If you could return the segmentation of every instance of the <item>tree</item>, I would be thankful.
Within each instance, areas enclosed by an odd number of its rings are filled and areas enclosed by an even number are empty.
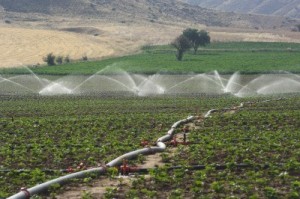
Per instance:
[[[55,55],[52,54],[54,53],[51,53],[47,54],[47,56],[43,58],[43,62],[44,61],[50,66],[56,65],[55,64]]]
[[[210,37],[207,31],[203,30],[198,31],[197,29],[193,29],[189,28],[183,31],[183,35],[187,37],[191,44],[194,50],[194,54],[196,54],[199,47],[200,46],[205,46],[210,43]]]
[[[182,34],[182,35],[179,36],[170,44],[177,49],[176,57],[178,61],[181,61],[183,57],[184,52],[185,52],[191,48],[192,47],[190,42],[187,38],[187,37]]]
[[[200,30],[198,33],[199,35],[199,39],[197,44],[199,44],[199,46],[207,46],[205,45],[210,44],[210,37],[208,32],[204,30]]]
[[[198,31],[197,29],[193,29],[189,28],[183,31],[183,35],[189,40],[194,50],[195,55],[196,53],[196,52],[198,48],[197,44],[196,46],[198,39],[199,41],[199,36]]]

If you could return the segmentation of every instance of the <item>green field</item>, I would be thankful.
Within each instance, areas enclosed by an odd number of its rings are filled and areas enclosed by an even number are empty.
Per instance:
[[[107,189],[107,198],[253,198],[300,198],[300,108],[300,96],[296,94],[281,95],[280,101],[277,96],[268,95],[263,97],[240,98],[229,95],[168,95],[145,97],[119,94],[99,95],[80,95],[42,96],[37,94],[19,95],[0,94],[0,198],[5,198],[19,191],[21,187],[29,187],[66,174],[60,169],[75,168],[82,163],[87,167],[98,167],[125,153],[141,148],[140,142],[146,140],[154,144],[157,139],[166,134],[174,122],[196,114],[201,115],[211,109],[220,109],[239,105],[242,102],[253,102],[232,114],[228,112],[218,112],[198,124],[199,128],[189,131],[188,138],[194,144],[186,146],[181,145],[173,149],[168,148],[161,156],[167,167],[150,171],[150,177],[137,176],[125,189]],[[157,73],[178,74],[187,74],[209,72],[216,70],[224,74],[236,72],[250,74],[271,73],[279,70],[300,73],[300,44],[285,43],[229,42],[227,43],[214,43],[202,49],[195,55],[191,52],[186,53],[182,62],[175,61],[175,50],[168,46],[144,46],[139,54],[97,61],[79,62],[55,66],[43,66],[32,68],[33,73],[49,75],[54,78],[69,74],[90,75],[107,68],[99,74],[115,73],[120,68],[130,73],[153,74]],[[1,69],[0,74],[6,76],[28,73],[28,69]],[[206,169],[193,171],[187,168],[192,165],[206,165]],[[58,192],[64,189],[54,185],[50,190],[52,198]],[[145,158],[139,156],[138,159],[129,161],[130,165],[142,163]],[[75,180],[74,184],[82,183],[87,184],[93,180],[89,177],[79,181]],[[247,168],[236,168],[235,164],[247,164],[252,166]],[[217,164],[228,166],[225,170],[215,170]],[[172,166],[183,166],[180,170],[167,170]],[[182,133],[182,129],[178,129],[175,133]]]
[[[216,42],[204,48],[199,49],[199,52],[195,55],[191,52],[186,53],[182,62],[176,61],[175,54],[175,50],[169,46],[144,46],[140,53],[122,57],[113,58],[97,61],[79,62],[54,66],[42,66],[30,69],[37,74],[53,74],[57,75],[78,74],[86,74],[91,75],[109,66],[114,66],[131,73],[141,73],[146,74],[165,73],[176,74],[196,72],[197,73],[209,72],[213,70],[217,70],[221,73],[233,73],[237,71],[248,74],[259,73],[267,73],[282,70],[300,74],[300,44],[292,43],[273,43],[251,42],[228,42],[226,43]],[[0,73],[28,73],[28,71],[23,69],[1,69]]]
[[[209,97],[202,96],[186,97],[124,97],[120,98],[106,97],[74,97],[0,96],[1,100],[0,108],[1,112],[0,123],[0,170],[13,169],[9,172],[0,172],[0,197],[6,197],[18,191],[20,187],[28,187],[65,174],[58,171],[53,173],[47,173],[42,169],[65,169],[70,166],[74,168],[82,162],[88,167],[96,167],[104,164],[122,154],[140,148],[140,142],[144,139],[154,143],[157,138],[165,134],[174,122],[197,113],[205,113],[208,109],[230,107],[238,104],[243,101],[259,102],[268,98],[260,98],[242,99],[229,96]],[[150,173],[151,178],[146,179],[141,176],[136,179],[128,189],[114,190],[111,195],[118,198],[153,197],[161,195],[162,198],[173,197],[181,198],[199,196],[210,198],[220,198],[233,196],[237,198],[255,196],[259,198],[282,198],[289,196],[296,199],[300,193],[300,155],[299,96],[288,96],[284,100],[257,103],[252,106],[248,106],[234,114],[214,114],[203,123],[201,129],[190,132],[189,139],[197,143],[189,146],[180,146],[172,153],[168,149],[162,156],[167,165],[190,165],[201,164],[208,165],[207,169],[198,171],[190,171],[183,169],[168,172],[163,169]],[[222,164],[233,165],[237,163],[247,163],[255,166],[251,169],[236,169],[232,166],[225,170],[219,171],[213,169],[213,165]],[[32,171],[19,173],[17,169],[28,169]],[[267,170],[260,167],[265,164],[271,165]],[[135,160],[128,163],[133,164],[141,160]]]

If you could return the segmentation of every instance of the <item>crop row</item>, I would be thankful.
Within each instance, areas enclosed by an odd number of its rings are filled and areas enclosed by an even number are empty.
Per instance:
[[[188,134],[188,141],[194,144],[186,146],[180,144],[175,150],[169,150],[161,155],[166,164],[165,168],[163,168],[150,172],[151,177],[146,179],[141,176],[132,183],[133,187],[125,194],[127,198],[137,197],[188,198],[299,198],[300,194],[300,126],[299,101],[289,100],[253,104],[233,114],[227,112],[219,113],[215,113],[209,118],[197,124],[200,129],[192,129]],[[205,165],[206,169],[195,171],[187,168],[192,165]],[[180,165],[184,167],[176,170],[167,170],[171,166],[177,166]],[[237,164],[245,164],[250,166],[246,168],[237,168]],[[214,165],[225,165],[226,169],[216,169]],[[125,193],[115,193],[123,196]]]
[[[219,108],[230,107],[234,104],[238,105],[243,99],[228,97],[206,97],[202,96],[192,97],[161,97],[145,98],[125,97],[121,98],[103,97],[71,97],[1,96],[0,141],[0,170],[8,169],[13,171],[0,173],[0,197],[5,197],[18,191],[20,187],[29,187],[64,174],[60,172],[48,173],[42,169],[65,169],[69,167],[76,168],[79,164],[83,163],[85,167],[93,167],[102,165],[122,154],[140,148],[141,140],[147,140],[154,143],[157,138],[164,134],[174,122],[191,115],[201,114],[212,108]],[[299,160],[293,151],[299,148],[297,141],[300,127],[295,125],[299,119],[299,97],[292,97],[282,101],[273,101],[269,103],[258,103],[238,113],[231,115],[214,115],[203,123],[200,129],[190,134],[188,138],[199,143],[185,148],[180,147],[173,158],[169,158],[164,154],[166,159],[174,159],[177,162],[169,162],[170,165],[185,164],[183,165],[246,162],[252,163],[258,160],[263,163],[270,159],[276,163],[288,163],[285,158],[291,159],[296,158],[291,164],[296,164]],[[232,145],[222,141],[228,138],[246,138],[251,138],[251,142],[236,143]],[[193,180],[193,173],[186,172],[186,176]],[[17,172],[18,169],[30,169],[30,172]],[[247,156],[243,155],[247,148],[252,153]],[[277,156],[283,151],[289,152],[284,156]],[[161,185],[152,191],[161,192]],[[256,98],[248,100],[257,101],[265,100]],[[257,151],[260,147],[262,151],[261,157]],[[209,182],[213,181],[214,177],[209,178]],[[276,139],[281,140],[280,146]],[[287,150],[278,150],[285,147]],[[178,180],[177,184],[184,183]],[[270,139],[270,143],[264,143]],[[147,181],[141,184],[147,185]],[[263,148],[261,144],[267,145]]]
[[[20,187],[28,187],[63,174],[58,172],[50,174],[41,171],[45,169],[66,169],[70,167],[76,168],[82,161],[86,167],[92,167],[104,164],[122,154],[138,148],[140,143],[144,139],[155,141],[157,137],[162,136],[173,122],[195,112],[199,105],[205,109],[209,106],[202,100],[191,98],[180,98],[176,99],[170,98],[123,98],[119,99],[108,97],[50,97],[28,96],[1,96],[0,139],[0,170],[11,169],[15,170],[22,169],[34,169],[28,173],[19,173],[15,171],[0,173],[1,198],[18,191]],[[222,99],[212,100],[211,104],[217,104]]]

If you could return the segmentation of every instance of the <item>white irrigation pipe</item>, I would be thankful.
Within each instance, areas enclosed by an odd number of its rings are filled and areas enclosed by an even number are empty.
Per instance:
[[[22,190],[18,193],[8,198],[9,199],[27,199],[36,194],[38,194],[48,189],[49,189],[49,187],[55,184],[59,184],[62,185],[68,182],[72,179],[79,178],[83,178],[87,176],[87,174],[95,173],[100,174],[105,173],[105,168],[101,167],[97,168],[94,168],[78,172],[66,175],[46,182],[33,187],[29,189],[24,189]]]
[[[167,134],[159,138],[156,142],[156,146],[135,150],[120,156],[117,158],[107,163],[105,167],[94,168],[66,175],[49,181],[35,186],[29,189],[23,189],[18,193],[6,199],[27,199],[34,195],[41,193],[49,188],[52,184],[58,184],[62,185],[68,182],[72,179],[77,178],[83,178],[92,173],[98,174],[102,174],[106,172],[106,167],[113,167],[121,165],[124,159],[132,159],[136,157],[141,154],[145,155],[159,152],[163,152],[166,148],[164,142],[168,141],[172,139],[175,133],[176,128],[177,128],[181,125],[191,122],[198,117],[193,116],[189,116],[189,117],[183,120],[179,120],[172,125]],[[238,106],[233,108],[219,109],[211,109],[204,115],[204,119],[208,117],[213,113],[221,111],[235,110],[239,108],[243,108],[245,103],[242,103]],[[246,103],[251,103],[250,101]]]
[[[92,173],[99,174],[97,175],[103,174],[107,171],[105,167],[100,167],[98,168],[94,168],[74,173],[63,176],[35,186],[31,188],[22,190],[18,193],[8,198],[9,199],[27,199],[34,195],[41,193],[47,190],[51,185],[55,184],[59,184],[61,185],[66,183],[73,179],[78,178],[83,178]],[[121,165],[124,159],[128,159],[126,160],[132,159],[136,157],[141,154],[145,155],[159,152],[163,152],[166,148],[166,145],[163,143],[172,139],[175,133],[175,129],[179,127],[181,125],[192,121],[197,117],[191,116],[186,119],[175,122],[165,136],[163,136],[157,140],[156,145],[156,146],[136,150],[125,154],[117,158],[106,164],[106,167],[113,167]]]
[[[68,182],[72,179],[79,178],[83,178],[92,173],[98,174],[98,175],[102,174],[106,172],[106,167],[107,167],[113,167],[121,165],[124,159],[132,159],[136,157],[141,154],[145,155],[146,154],[150,154],[158,152],[163,152],[166,148],[164,142],[168,141],[172,139],[175,133],[176,128],[177,128],[181,125],[186,124],[198,118],[194,116],[191,116],[186,119],[175,122],[171,127],[167,133],[167,134],[159,138],[156,143],[156,147],[150,147],[136,150],[125,154],[115,159],[108,163],[107,163],[105,167],[94,168],[74,173],[55,179],[49,181],[35,186],[29,189],[25,189],[14,195],[6,199],[27,199],[36,194],[38,194],[48,189],[51,185],[56,184],[64,184]],[[207,112],[204,116],[204,118],[208,118],[213,113],[222,111],[235,110],[239,109],[244,107],[244,103],[239,104],[241,105],[232,108],[216,109],[212,109]],[[266,100],[262,102],[268,102],[271,100]],[[251,102],[246,102],[246,104],[251,104]]]
[[[141,154],[145,155],[159,152],[163,152],[166,148],[164,142],[168,141],[172,139],[175,133],[176,128],[177,128],[181,125],[185,124],[194,120],[198,118],[194,116],[190,116],[183,120],[178,121],[173,124],[167,133],[167,134],[159,138],[156,143],[156,147],[150,147],[136,150],[125,154],[117,158],[106,164],[106,167],[102,167],[90,169],[78,172],[54,179],[31,188],[22,190],[18,193],[8,198],[9,199],[26,199],[33,195],[38,194],[48,189],[51,185],[56,184],[64,184],[75,178],[84,178],[89,174],[94,173],[99,175],[105,173],[107,167],[112,167],[119,166],[123,161],[125,159],[129,160],[134,158]],[[239,108],[243,108],[245,103],[241,103],[240,105],[234,108],[216,109],[212,109],[207,112],[204,116],[204,118],[209,118],[212,113],[222,111],[235,110]],[[250,101],[246,103],[251,103]]]

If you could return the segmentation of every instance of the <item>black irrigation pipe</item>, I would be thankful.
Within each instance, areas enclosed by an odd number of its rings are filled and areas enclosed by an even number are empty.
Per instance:
[[[16,145],[7,145],[3,147],[8,147],[12,150],[20,148],[24,148],[31,149],[39,147],[42,148],[48,147],[49,145],[38,145],[28,144],[24,146]],[[231,142],[248,141],[252,141],[252,140],[256,141],[261,140],[266,140],[263,138],[253,138],[248,137],[248,138],[229,139],[224,139],[219,141],[223,141],[225,143]],[[82,147],[87,145],[79,144],[72,144],[70,145],[51,145],[53,147],[66,147],[64,148],[73,147]],[[207,141],[201,140],[197,140],[195,141],[191,141],[187,142],[187,145],[200,144],[206,143],[205,144],[210,143]],[[92,147],[99,148],[103,147],[104,146],[111,146],[111,144],[106,144],[102,145],[98,144],[96,145],[92,145]],[[134,146],[134,144],[126,144],[123,146]],[[167,143],[165,144],[168,146],[173,144]],[[189,134],[188,132],[187,134]],[[215,141],[217,141],[216,139]],[[154,146],[153,144],[152,146]]]
[[[266,141],[266,139],[264,138],[242,138],[238,139],[227,139],[219,140],[215,140],[213,141],[218,141],[226,143],[234,143],[244,141],[257,141],[262,140]],[[189,144],[207,144],[211,143],[211,142],[204,140],[200,141],[202,140],[198,140],[193,142],[189,142]]]
[[[242,163],[238,164],[222,164],[202,165],[182,166],[172,166],[163,168],[169,171],[170,171],[178,169],[197,170],[203,170],[209,167],[214,169],[217,170],[223,170],[232,168],[233,169],[244,169],[248,168],[257,169],[267,169],[273,166],[284,166],[284,164],[280,163],[272,165],[266,164],[259,164],[257,165],[253,164],[249,164]],[[147,168],[130,167],[127,174],[130,173],[149,173],[149,171],[154,170],[162,169],[161,167]],[[2,169],[4,170],[0,170],[0,173],[14,172],[19,173],[25,173],[35,171],[32,169],[21,169],[17,170],[9,169]],[[52,169],[41,169],[42,172],[48,173],[52,173],[59,172],[66,173],[71,172],[67,169],[56,169],[58,170]]]
[[[33,169],[2,169],[1,171],[0,169],[0,173],[7,173],[11,172],[18,173],[29,173],[35,170]],[[39,170],[47,174],[50,174],[58,172],[63,173],[67,173],[71,171],[67,169],[41,169]]]
[[[223,164],[221,165],[202,165],[184,166],[174,166],[163,168],[156,167],[154,168],[131,168],[133,169],[128,171],[130,172],[124,174],[132,174],[136,173],[143,174],[147,174],[151,171],[153,171],[161,169],[165,169],[168,171],[176,170],[177,169],[196,170],[203,170],[209,167],[213,168],[216,170],[234,169],[254,169],[256,170],[267,169],[271,167],[272,166],[267,164],[261,165],[243,164],[237,164],[231,165]],[[277,164],[280,166],[282,166],[282,164]]]
[[[53,147],[65,148],[72,147],[76,148],[77,147],[83,147],[88,145],[80,144],[76,144],[60,145],[53,145],[37,144],[27,144],[22,146],[18,145],[3,145],[6,147],[10,148],[12,150],[16,149],[23,148],[31,149],[40,147],[41,148],[45,148],[50,146]],[[112,144],[108,143],[110,144],[102,144],[91,145],[92,147],[99,148],[106,146],[112,146]],[[123,146],[133,146],[136,144],[126,144]]]
[[[49,145],[43,145],[45,144],[39,145],[32,144],[28,144],[24,146],[16,145],[6,145],[3,147],[7,147],[11,149],[9,150],[13,150],[21,148],[32,149],[41,147],[40,148],[50,147],[49,146]],[[87,145],[79,144],[73,144],[71,145],[51,145],[53,147],[65,148],[72,147],[76,148],[77,147],[83,147]],[[242,139],[238,139],[224,140],[224,141],[229,142],[246,141],[262,139],[260,138],[255,139],[249,138],[240,138]],[[104,146],[111,146],[110,144],[106,144],[102,145],[98,144],[96,145],[92,145],[92,147],[99,148],[103,147]],[[189,145],[194,144],[201,144],[204,142],[198,141],[194,142],[188,142]],[[128,145],[123,145],[126,146],[134,146],[134,144],[126,144]],[[206,141],[205,143],[207,143]]]
[[[198,140],[194,141],[189,141],[185,143],[181,142],[178,141],[176,145],[173,144],[175,143],[169,142],[171,141],[165,143],[167,147],[168,146],[172,146],[176,147],[178,145],[192,145],[203,144],[207,144],[212,143],[204,140],[203,140]],[[266,140],[263,138],[242,138],[238,139],[229,139],[219,140],[225,143],[229,143],[238,144],[237,142],[249,141],[253,141]],[[51,145],[54,147],[66,147],[66,148],[71,146],[74,147],[81,147],[85,146],[81,144],[77,144],[75,145],[65,145],[67,146],[59,145]],[[7,146],[11,149],[9,150],[14,150],[23,147],[15,145],[17,147],[11,146]],[[36,145],[34,146],[28,145],[24,148],[28,148],[26,149],[29,150],[37,147]],[[93,147],[98,148],[100,148],[108,145],[93,145]],[[41,149],[43,149],[47,146],[45,145],[40,145]],[[124,145],[127,146],[135,146],[132,144],[127,144],[129,145]],[[154,146],[156,145],[151,145]],[[1,173],[1,169],[0,171]],[[51,172],[50,170],[49,172]]]

